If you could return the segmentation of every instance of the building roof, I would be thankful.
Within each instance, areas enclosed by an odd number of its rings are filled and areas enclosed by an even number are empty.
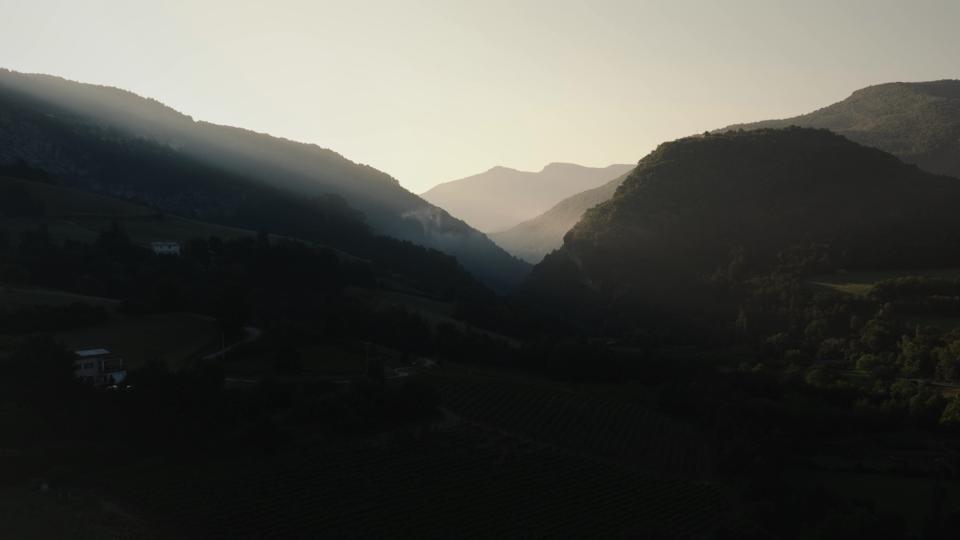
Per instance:
[[[74,351],[74,355],[81,357],[91,357],[107,355],[112,354],[108,349],[100,348],[93,349],[86,349]]]

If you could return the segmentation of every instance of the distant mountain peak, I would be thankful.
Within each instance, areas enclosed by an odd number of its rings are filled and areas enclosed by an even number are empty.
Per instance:
[[[546,165],[541,169],[540,173],[545,173],[556,172],[566,170],[576,170],[587,169],[588,167],[582,165],[566,162],[551,162]]]
[[[496,166],[480,174],[440,184],[422,194],[426,200],[444,209],[482,231],[489,232],[501,231],[539,215],[561,200],[574,194],[599,186],[633,167],[629,165],[613,165],[602,168],[589,167],[563,162],[553,162],[546,165],[538,172],[519,170],[503,166]]]

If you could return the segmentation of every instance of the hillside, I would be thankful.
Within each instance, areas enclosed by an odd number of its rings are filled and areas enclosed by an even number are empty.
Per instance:
[[[0,227],[16,240],[25,232],[45,225],[52,240],[61,243],[68,240],[90,244],[114,223],[120,223],[133,242],[145,245],[153,241],[173,241],[184,242],[196,238],[219,237],[223,240],[255,236],[256,232],[233,227],[223,226],[165,214],[149,207],[103,195],[75,190],[41,182],[0,175],[0,194],[4,199],[0,204]]]
[[[575,194],[561,201],[544,213],[504,231],[490,234],[491,239],[510,253],[533,264],[538,263],[548,253],[562,246],[564,236],[581,218],[588,209],[610,199],[628,174],[624,174],[598,187]]]
[[[723,130],[778,128],[793,126],[828,129],[866,146],[876,147],[931,172],[960,177],[960,81],[946,80],[920,83],[892,83],[868,87],[855,92],[847,99],[811,113],[791,118],[732,125]],[[574,226],[586,210],[611,198],[623,177],[604,185],[570,197],[543,214],[507,230],[490,234],[491,239],[509,252],[532,263],[540,261],[546,254],[562,245],[563,235]]]
[[[595,168],[566,163],[550,163],[538,172],[522,171],[504,167],[495,167],[483,173],[441,184],[422,194],[423,198],[459,217],[480,230],[489,233],[503,231],[544,212],[566,197],[597,187],[628,171],[632,165],[612,165],[602,168]]]
[[[119,230],[128,241],[144,249],[152,241],[178,241],[188,257],[202,256],[192,250],[195,243],[240,241],[250,243],[259,242],[260,231],[221,225],[164,213],[150,207],[102,194],[83,191],[53,184],[48,181],[3,176],[2,173],[37,176],[0,167],[0,257],[7,248],[13,248],[7,255],[22,254],[37,247],[38,242],[52,248],[83,252],[99,244],[111,231]],[[340,208],[338,201],[321,201],[312,206],[291,206],[292,225],[308,216],[294,214],[303,211],[325,231],[317,236],[332,243],[293,241],[305,249],[318,250],[335,256],[342,272],[366,287],[371,287],[375,296],[384,294],[392,288],[451,303],[464,302],[491,305],[497,297],[467,272],[453,257],[412,243],[375,235],[360,222],[353,221],[358,217]],[[70,290],[75,284],[68,280],[61,283],[34,283],[38,285]],[[294,238],[269,233],[270,242],[279,244],[290,243]],[[54,262],[46,261],[51,271],[59,271]],[[251,214],[249,219],[258,219],[259,215]],[[293,235],[297,238],[310,235]]]
[[[301,203],[335,194],[342,197],[348,205],[362,212],[374,232],[441,250],[457,257],[472,273],[497,288],[508,288],[524,276],[528,265],[510,256],[479,232],[400,186],[394,178],[373,168],[350,161],[331,150],[240,129],[197,121],[157,102],[119,89],[78,83],[43,75],[27,75],[0,69],[0,164],[21,160],[52,175],[70,187],[99,192],[141,202],[164,211],[198,219],[295,235],[284,205]]]
[[[960,177],[960,80],[942,80],[938,81],[911,83],[887,83],[860,89],[844,100],[810,113],[791,118],[733,125],[725,129],[781,128],[793,125],[804,127],[829,129],[863,145],[875,147],[890,153],[908,163],[913,163],[930,172]]]
[[[882,269],[951,266],[960,261],[960,217],[954,207],[960,196],[960,181],[920,171],[879,150],[864,147],[825,130],[794,128],[783,130],[757,130],[687,138],[664,144],[642,160],[609,201],[591,209],[564,239],[564,247],[540,263],[527,283],[526,292],[610,301],[677,306],[703,304],[701,285],[728,279],[742,280],[776,271],[806,274],[844,269]]]

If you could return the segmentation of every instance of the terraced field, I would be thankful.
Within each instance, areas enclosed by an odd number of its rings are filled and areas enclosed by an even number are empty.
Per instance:
[[[532,443],[466,424],[392,436],[389,441],[368,442],[335,449],[317,449],[277,456],[266,461],[253,459],[196,466],[171,473],[170,467],[147,467],[114,477],[137,479],[114,486],[114,492],[176,530],[205,538],[224,537],[387,538],[598,537],[645,536],[654,531],[668,531],[677,537],[695,538],[716,529],[728,512],[726,500],[709,484],[667,478],[593,460],[549,446]]]
[[[544,384],[531,384],[490,376],[447,375],[440,372],[432,372],[426,377],[440,393],[444,407],[467,419],[492,428],[590,455],[632,464],[644,469],[695,478],[709,476],[712,460],[702,435],[691,428],[646,408],[628,402],[579,394]]]

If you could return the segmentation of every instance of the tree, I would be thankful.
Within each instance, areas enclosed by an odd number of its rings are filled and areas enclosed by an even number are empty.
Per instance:
[[[866,323],[861,334],[861,342],[868,351],[876,353],[889,349],[896,342],[896,333],[893,325],[882,313]]]
[[[955,396],[948,402],[941,415],[939,421],[941,425],[953,429],[960,428],[960,396]]]
[[[955,381],[960,380],[960,337],[947,342],[945,345],[936,349],[933,354],[936,359],[935,377],[940,380],[949,381]]]
[[[906,335],[902,336],[898,344],[899,353],[898,360],[904,375],[915,377],[930,377],[935,373],[936,361],[932,349],[932,337],[918,332],[912,337]]]

